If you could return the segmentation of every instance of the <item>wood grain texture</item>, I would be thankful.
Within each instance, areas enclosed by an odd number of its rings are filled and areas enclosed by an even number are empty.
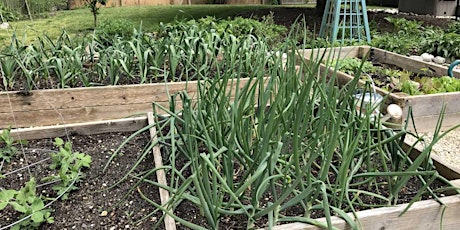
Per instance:
[[[445,114],[460,113],[460,102],[459,100],[460,96],[460,92],[453,92],[451,93],[442,93],[426,95],[408,96],[405,98],[406,102],[404,103],[411,106],[415,116],[422,116],[439,115],[444,105],[446,106]],[[404,113],[408,111],[408,107],[405,107]]]
[[[416,115],[416,111],[414,111],[414,116],[413,121],[414,119],[415,127],[412,122],[412,118],[408,118],[406,113],[404,113],[403,122],[404,125],[407,120],[409,122],[408,127],[408,131],[413,131],[417,130],[417,132],[434,132],[437,124],[438,119],[440,118],[440,114],[428,116],[418,116]],[[460,124],[460,111],[456,113],[444,114],[443,121],[441,127],[441,131],[444,131],[449,129],[455,126]]]
[[[15,92],[4,92],[0,93],[0,128],[6,128],[10,126],[17,128],[63,124],[68,124],[102,120],[116,119],[149,112],[152,111],[152,103],[156,102],[164,106],[169,104],[169,96],[185,90],[192,99],[198,98],[197,92],[198,84],[197,80],[190,82],[177,82],[165,84],[161,83],[141,85],[117,86],[98,87],[67,89],[40,90],[32,91],[30,95],[24,96]],[[227,92],[230,96],[234,96],[236,87],[242,87],[250,81],[249,79],[240,79],[239,86],[236,85],[237,79],[229,81],[227,85]]]
[[[429,76],[437,77],[442,76],[447,76],[448,67],[436,64],[432,62],[426,62],[412,59],[406,56],[384,50],[376,48],[373,48],[374,54],[374,58],[378,61],[382,63],[391,64],[416,73],[423,73]],[[453,72],[455,78],[460,78],[460,71],[456,70]],[[423,69],[429,70],[424,72]]]
[[[51,138],[60,137],[65,136],[71,134],[88,135],[112,132],[121,132],[128,131],[126,132],[136,131],[146,126],[147,126],[147,118],[145,114],[140,117],[111,120],[91,122],[80,123],[63,125],[47,126],[38,127],[30,128],[25,128],[15,129],[11,130],[11,134],[15,140],[29,140]]]
[[[306,49],[302,49],[297,51],[300,56],[305,59],[310,60],[318,60],[322,58],[324,60],[341,59],[351,57],[358,57],[362,55],[365,51],[370,49],[370,47],[368,46],[346,46],[348,47],[332,48],[326,48]]]
[[[440,229],[441,225],[441,219],[443,222],[442,229],[457,230],[460,225],[460,219],[458,215],[460,212],[460,195],[445,197],[441,199],[445,206],[442,206],[437,202],[433,200],[420,201],[413,204],[411,208],[403,215],[399,216],[406,207],[406,204],[399,205],[394,207],[387,207],[357,212],[357,216],[359,220],[360,229],[368,230],[390,230],[394,229],[401,230],[431,230]],[[307,224],[297,223],[291,223],[274,227],[275,230],[320,230],[321,228]],[[352,229],[341,219],[333,216],[332,220],[334,226],[340,229]],[[324,218],[319,219],[319,221],[326,222]],[[444,207],[445,208],[444,217],[442,214]],[[354,218],[352,214],[349,214],[350,217]]]

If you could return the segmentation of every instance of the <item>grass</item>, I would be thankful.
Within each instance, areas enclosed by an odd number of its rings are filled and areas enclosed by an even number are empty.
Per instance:
[[[236,15],[243,12],[261,9],[267,9],[275,7],[284,7],[282,6],[260,5],[193,5],[189,6],[170,6],[114,7],[101,9],[98,21],[113,19],[126,19],[132,22],[136,26],[141,24],[145,31],[153,31],[159,27],[160,22],[167,23],[176,19],[199,18],[209,15],[218,18],[225,18]],[[13,22],[11,24],[19,39],[27,41],[33,40],[39,35],[46,34],[53,38],[58,37],[64,28],[70,35],[79,35],[90,32],[93,27],[93,22],[92,15],[87,8],[75,9],[77,10],[58,11],[56,15],[48,18],[38,19],[32,21],[28,20]],[[0,33],[0,42],[4,44],[8,42],[14,30],[2,30]],[[305,7],[312,7],[311,5]]]

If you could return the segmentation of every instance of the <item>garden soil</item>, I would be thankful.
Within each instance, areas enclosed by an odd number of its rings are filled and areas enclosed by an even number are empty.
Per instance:
[[[85,136],[76,135],[68,137],[72,144],[73,150],[91,155],[92,159],[91,168],[82,170],[85,176],[77,185],[79,189],[72,192],[67,200],[60,200],[52,204],[53,213],[55,224],[42,224],[41,229],[54,229],[58,230],[69,229],[152,229],[159,220],[161,213],[149,216],[154,209],[150,204],[139,196],[137,189],[138,188],[149,198],[153,200],[159,200],[158,188],[153,187],[146,183],[141,183],[132,193],[128,193],[136,181],[130,178],[113,188],[108,189],[124,176],[135,163],[149,141],[148,133],[143,134],[128,142],[126,146],[121,150],[122,155],[116,156],[105,173],[103,169],[114,151],[128,138],[131,133],[112,133],[108,134]],[[53,144],[54,139],[32,140],[21,148],[20,153],[10,163],[3,166],[2,173],[6,173],[49,157],[50,151],[58,151]],[[39,179],[49,175],[50,170],[48,168],[51,160],[30,167],[30,173],[26,170],[9,175],[6,179],[0,179],[0,189],[18,189],[28,181],[30,175],[36,176],[37,184],[43,184]],[[132,174],[136,174],[153,168],[153,154],[148,154],[146,158]],[[16,220],[18,216],[10,215],[4,210],[0,219],[0,227],[4,227]],[[53,198],[56,196],[49,185],[37,188],[37,193]],[[155,173],[147,179],[156,181]],[[10,213],[15,213],[10,209]]]

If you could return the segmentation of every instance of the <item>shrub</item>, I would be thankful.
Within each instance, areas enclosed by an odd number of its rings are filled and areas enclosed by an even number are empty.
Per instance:
[[[247,35],[252,35],[258,38],[266,38],[270,44],[279,44],[282,38],[287,31],[286,27],[274,24],[273,15],[263,17],[261,21],[253,19],[238,17],[231,19],[218,19],[208,16],[208,17],[186,21],[178,21],[174,23],[166,25],[160,32],[164,34],[165,33],[179,29],[184,29],[195,26],[202,30],[214,31],[221,35],[233,35],[237,37]]]
[[[125,19],[112,19],[108,20],[102,20],[96,28],[95,33],[97,38],[105,42],[113,40],[114,37],[128,38],[132,36],[133,35],[134,27],[133,23]]]
[[[460,58],[460,35],[454,32],[446,33],[439,29],[432,29],[426,31],[424,38],[421,43],[421,50],[424,52],[430,53],[436,56],[442,56],[448,58],[454,59],[456,58]]]
[[[19,12],[9,8],[1,4],[0,5],[0,13],[2,16],[2,22],[8,22],[15,21],[20,19],[21,15]]]

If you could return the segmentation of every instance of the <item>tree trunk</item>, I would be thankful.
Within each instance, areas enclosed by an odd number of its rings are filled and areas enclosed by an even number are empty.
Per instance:
[[[28,15],[30,20],[33,20],[32,16],[28,2],[28,0],[24,0],[24,1]]]
[[[317,16],[321,17],[323,16],[326,4],[326,1],[328,0],[317,0],[316,11]]]

